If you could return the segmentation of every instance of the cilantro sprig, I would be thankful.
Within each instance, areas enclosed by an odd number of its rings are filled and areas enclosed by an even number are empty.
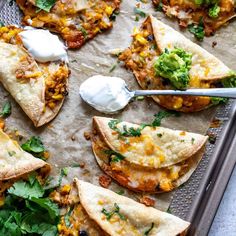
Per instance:
[[[202,17],[198,25],[194,24],[190,24],[188,27],[189,32],[193,34],[194,34],[195,38],[200,41],[202,41],[205,35],[204,26],[203,20]]]
[[[40,9],[38,10],[43,10],[47,12],[50,12],[51,9],[54,5],[56,1],[57,0],[36,0],[35,5]]]
[[[49,199],[42,185],[38,181],[35,175],[31,175],[28,181],[21,180],[17,182],[8,190],[8,194],[5,200],[4,206],[0,209],[0,235],[10,236],[33,235],[53,236],[57,234],[57,225],[59,222],[59,210],[58,206]]]
[[[106,150],[103,152],[111,157],[111,162],[118,162],[125,159],[125,157],[119,153],[116,152],[112,150]]]
[[[5,118],[11,115],[11,104],[8,100],[6,103],[4,103],[2,110],[0,113],[0,116],[4,118]]]
[[[108,125],[110,128],[118,133],[118,138],[127,137],[139,137],[143,134],[141,133],[144,128],[148,126],[153,127],[155,127],[160,126],[163,119],[172,116],[176,116],[177,118],[181,114],[175,111],[159,111],[158,113],[154,115],[154,121],[153,119],[152,123],[144,123],[139,126],[141,127],[136,128],[132,127],[128,128],[127,127],[126,125],[123,125],[122,129],[120,129],[116,126],[122,121],[116,119],[109,121]]]
[[[36,157],[43,159],[44,158],[43,155],[46,150],[40,138],[40,137],[33,136],[23,144],[22,143],[21,148],[25,151],[30,153]]]
[[[154,224],[153,221],[149,229],[147,229],[144,233],[145,236],[148,236],[150,232],[151,232],[154,227]]]
[[[105,215],[107,220],[110,220],[111,219],[113,215],[117,214],[120,218],[122,220],[126,220],[126,217],[122,214],[120,212],[120,208],[117,203],[114,203],[114,209],[112,211],[108,212],[110,211],[107,211],[104,207],[101,212]]]

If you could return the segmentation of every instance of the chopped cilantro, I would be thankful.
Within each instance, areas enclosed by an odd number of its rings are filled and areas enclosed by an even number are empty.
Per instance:
[[[146,13],[139,8],[135,7],[134,10],[134,12],[135,14],[140,16],[144,18],[146,17]]]
[[[33,136],[23,144],[22,143],[21,148],[25,151],[30,153],[36,157],[43,159],[44,157],[45,148],[40,138],[40,137]]]
[[[213,18],[217,18],[219,15],[220,11],[220,7],[216,4],[210,8],[208,14],[209,16]]]
[[[35,5],[40,9],[38,10],[43,10],[49,12],[54,5],[56,1],[57,0],[36,0]]]
[[[81,31],[85,39],[87,39],[88,35],[88,33],[81,25],[78,29]]]
[[[193,34],[194,34],[195,38],[199,40],[200,41],[202,41],[205,35],[204,26],[203,20],[202,17],[198,25],[194,24],[190,24],[188,27],[189,32]]]
[[[166,212],[171,214],[172,213],[170,207],[169,207]]]
[[[193,137],[191,140],[192,145],[193,143],[194,145],[195,140]]]
[[[122,189],[116,192],[116,193],[120,195],[122,195],[126,192]]]
[[[109,73],[111,73],[116,69],[117,65],[117,63],[113,64],[109,70]]]
[[[118,203],[114,203],[114,208],[111,212],[107,211],[104,207],[101,212],[105,215],[107,220],[110,220],[114,214],[117,214],[120,218],[122,220],[126,220],[125,216],[124,215],[120,213],[120,207],[116,204]]]
[[[137,137],[141,136],[141,130],[143,129],[139,128],[137,128],[131,127],[129,128],[128,129],[126,125],[123,126],[122,130],[117,127],[117,125],[121,122],[118,120],[111,120],[108,124],[108,125],[111,129],[115,131],[119,134],[119,138],[124,137]]]
[[[11,115],[11,104],[8,100],[6,103],[4,103],[2,110],[0,113],[0,116],[4,118],[5,118]]]
[[[155,7],[155,10],[158,11],[163,11],[163,5],[162,0],[160,0],[159,4]]]
[[[160,138],[164,135],[160,133],[159,133],[156,135]]]
[[[4,24],[1,20],[0,22],[0,27],[3,27],[4,25]]]
[[[224,104],[229,100],[226,98],[215,97],[211,97],[211,102],[213,105]]]
[[[149,234],[153,228],[154,226],[154,224],[153,221],[149,229],[147,229],[144,233],[145,236],[148,236]]]
[[[125,157],[119,153],[116,152],[112,150],[106,150],[103,152],[111,157],[111,161],[114,162],[118,162],[125,159]]]
[[[227,88],[232,88],[236,87],[236,77],[230,77],[232,78],[227,78],[223,80],[223,86]],[[235,72],[231,72],[234,74],[235,74]]]
[[[161,121],[165,118],[172,116],[176,116],[176,117],[180,116],[180,113],[173,111],[159,111],[158,113],[154,115],[155,118],[151,125],[147,125],[147,126],[151,126],[154,127],[159,126],[161,125]]]
[[[13,156],[17,153],[14,151],[10,151],[8,152],[9,156]]]
[[[116,10],[114,11],[113,12],[110,17],[110,20],[115,21],[116,20],[116,16],[119,15],[120,12]]]
[[[64,167],[64,169],[63,167],[60,171],[60,174],[58,182],[58,187],[60,187],[61,186],[63,177],[68,175],[68,169]]]
[[[72,207],[70,207],[68,212],[65,214],[64,219],[66,227],[69,227],[71,225],[70,221],[70,217],[74,209],[73,205]]]

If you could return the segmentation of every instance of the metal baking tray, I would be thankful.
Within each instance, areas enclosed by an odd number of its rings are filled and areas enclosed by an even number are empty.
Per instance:
[[[188,235],[193,236],[203,236],[207,235],[224,193],[236,162],[236,139],[235,135],[236,131],[236,102],[231,100],[227,105],[218,108],[216,114],[215,119],[222,124],[214,128],[209,128],[208,133],[214,134],[215,142],[213,143],[208,142],[206,146],[206,150],[202,160],[188,182],[175,191],[173,199],[170,208],[171,213],[191,222],[191,226],[188,232]],[[0,0],[0,20],[7,24],[20,24],[21,14],[14,1]]]

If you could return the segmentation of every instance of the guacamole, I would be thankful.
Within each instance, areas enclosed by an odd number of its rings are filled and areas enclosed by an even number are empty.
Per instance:
[[[154,65],[156,76],[160,76],[169,80],[172,86],[176,89],[186,89],[189,83],[189,70],[191,69],[192,59],[192,54],[187,52],[184,50],[180,48],[176,48],[172,50],[165,49],[165,52],[160,55],[155,62]]]

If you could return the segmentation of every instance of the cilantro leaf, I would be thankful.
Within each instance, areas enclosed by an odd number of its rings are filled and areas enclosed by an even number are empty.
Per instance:
[[[141,136],[141,130],[143,130],[139,128],[135,128],[133,127],[127,128],[127,126],[125,125],[123,126],[123,130],[120,129],[116,126],[121,122],[118,120],[111,120],[108,124],[108,125],[111,129],[115,131],[119,134],[119,138],[124,137],[137,137]]]
[[[25,143],[21,145],[21,147],[23,150],[33,154],[40,154],[44,152],[45,150],[45,148],[40,138],[41,137],[32,136],[34,137],[32,137]]]
[[[19,197],[26,199],[28,199],[32,197],[42,197],[44,193],[44,190],[40,184],[37,179],[36,179],[33,185],[32,185],[29,183],[22,180],[19,181],[15,183],[14,184],[9,190],[8,188],[8,193],[13,195]]]
[[[111,161],[114,162],[118,162],[125,159],[125,157],[119,153],[116,152],[112,150],[106,150],[103,152],[111,157]]]
[[[0,111],[0,116],[1,116],[5,118],[11,115],[11,104],[8,100],[3,106],[1,113]]]
[[[139,8],[135,7],[134,10],[134,12],[135,14],[140,16],[144,18],[146,17],[146,13]]]
[[[122,214],[120,212],[120,208],[117,203],[114,203],[114,209],[111,211],[110,212],[105,209],[104,207],[101,212],[105,215],[107,220],[110,220],[114,214],[117,214],[120,218],[122,220],[126,220],[126,217]]]
[[[161,121],[165,118],[172,116],[180,116],[180,113],[172,111],[159,111],[158,113],[154,115],[155,118],[151,125],[147,125],[145,126],[150,126],[154,127],[159,126],[161,125]]]
[[[44,196],[45,194],[43,188],[35,177],[35,175],[31,175],[28,181],[21,180],[17,182],[8,190],[8,194],[5,200],[5,204],[0,210],[0,235],[9,236],[35,235],[50,236],[56,236],[57,232],[57,225],[59,222],[59,207],[48,198]]]
[[[51,219],[54,220],[58,217],[59,213],[59,210],[58,206],[54,203],[48,198],[41,198],[31,197],[30,200],[31,201],[35,203],[39,206],[44,209],[48,212]]]
[[[41,10],[43,10],[49,12],[54,5],[56,1],[57,0],[36,0],[35,5]]]
[[[228,99],[227,98],[215,97],[211,97],[211,103],[214,105],[223,104],[227,103]]]
[[[201,19],[199,24],[198,25],[192,24],[191,23],[188,27],[189,32],[193,34],[194,34],[195,38],[199,40],[200,41],[202,41],[205,35],[204,26],[203,20]]]
[[[217,18],[219,15],[220,11],[220,7],[216,4],[214,6],[209,9],[208,15],[213,18]]]
[[[232,88],[236,87],[236,77],[230,77],[232,78],[227,78],[223,80],[223,86],[227,88]]]
[[[144,235],[147,236],[148,236],[152,229],[153,229],[154,225],[153,221],[149,229],[144,232]]]

